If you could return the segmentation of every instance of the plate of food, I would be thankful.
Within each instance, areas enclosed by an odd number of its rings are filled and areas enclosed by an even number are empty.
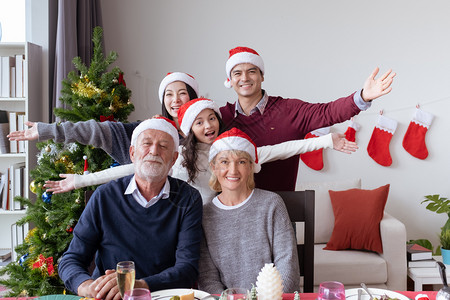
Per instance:
[[[210,295],[210,294],[203,291],[192,289],[166,289],[168,290],[163,290],[151,292],[151,294],[152,300],[168,300],[172,298],[173,297],[178,296],[180,300],[193,300],[197,299],[197,300]]]
[[[369,288],[369,290],[372,294],[374,298],[374,300],[392,300],[396,299],[401,300],[409,300],[409,298],[399,293],[393,291],[382,289],[373,288]],[[362,292],[361,296],[361,300],[369,300],[370,298],[368,294],[361,288],[355,288],[353,289],[349,289],[345,290],[346,300],[357,300],[358,298],[358,290],[361,290]]]

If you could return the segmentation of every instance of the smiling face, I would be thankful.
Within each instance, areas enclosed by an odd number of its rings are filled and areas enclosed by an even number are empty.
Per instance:
[[[166,88],[164,94],[164,102],[167,112],[173,117],[171,118],[177,119],[177,114],[180,107],[184,104],[190,100],[189,94],[185,83],[180,81],[176,81],[169,84]]]
[[[234,150],[226,150],[218,153],[213,161],[212,160],[211,167],[212,171],[217,180],[220,185],[222,192],[233,191],[247,191],[251,189],[251,183],[253,183],[253,164],[250,156],[247,152]]]
[[[206,108],[198,114],[192,125],[191,129],[195,136],[198,142],[209,144],[212,144],[217,137],[219,133],[219,121],[213,109]]]
[[[231,71],[231,85],[238,95],[239,96],[250,98],[250,97],[261,96],[262,82],[264,81],[264,77],[261,73],[260,69],[254,65],[249,63],[243,63],[235,66]]]
[[[148,129],[139,134],[137,139],[136,146],[130,146],[130,157],[135,166],[135,173],[137,177],[148,182],[165,180],[172,166],[176,161],[178,154],[175,150],[175,144],[172,137],[167,133],[160,130],[152,129]]]

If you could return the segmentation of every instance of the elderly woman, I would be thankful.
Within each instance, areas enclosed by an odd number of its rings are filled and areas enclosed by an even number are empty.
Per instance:
[[[284,287],[284,292],[289,293],[299,290],[300,278],[295,235],[283,200],[275,193],[255,188],[253,176],[255,171],[259,170],[256,146],[246,134],[234,128],[222,134],[215,140],[210,149],[209,158],[212,175],[210,182],[211,188],[220,193],[209,203],[204,205],[203,222],[204,238],[201,249],[201,256],[199,264],[199,289],[212,293],[219,293],[227,288],[234,287],[251,288],[251,284],[256,282],[259,271],[267,263],[273,263],[281,274]]]

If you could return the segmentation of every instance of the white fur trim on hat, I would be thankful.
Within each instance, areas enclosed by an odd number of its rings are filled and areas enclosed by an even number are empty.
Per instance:
[[[131,145],[135,146],[139,135],[144,131],[148,129],[153,129],[162,131],[168,133],[173,139],[175,146],[175,151],[178,152],[179,140],[179,136],[174,122],[167,119],[163,117],[156,118],[148,119],[139,124],[133,131],[131,141]]]
[[[198,96],[199,96],[199,87],[197,82],[194,77],[186,73],[180,72],[174,72],[172,73],[168,73],[165,78],[161,81],[159,88],[159,98],[161,103],[162,103],[165,90],[167,86],[168,85],[176,81],[180,81],[191,86]]]
[[[255,162],[256,158],[255,153],[255,148],[253,144],[246,139],[242,137],[234,136],[230,136],[232,137],[228,137],[216,140],[212,145],[210,149],[209,156],[209,161],[212,161],[215,156],[222,151],[231,150],[239,150],[247,152]]]
[[[194,122],[197,117],[203,110],[208,108],[214,110],[221,118],[221,114],[218,105],[214,101],[203,98],[199,98],[201,99],[196,99],[188,102],[182,105],[188,108],[184,111],[181,107],[178,114],[178,119],[180,123],[180,128],[183,133],[187,136]]]
[[[254,65],[258,67],[261,71],[264,76],[265,71],[263,59],[261,57],[255,50],[245,47],[238,47],[230,50],[230,54],[229,58],[226,63],[226,69],[227,79],[224,84],[226,88],[231,88],[231,81],[230,83],[231,76],[231,71],[236,65],[244,63],[249,63]]]
[[[261,164],[257,163],[256,154],[256,149],[253,143],[251,143],[248,139],[241,137],[237,136],[225,137],[227,138],[218,139],[213,143],[210,149],[209,156],[209,163],[216,157],[216,155],[222,151],[233,150],[238,150],[247,152],[253,160],[253,169],[254,173],[258,173],[261,169]]]

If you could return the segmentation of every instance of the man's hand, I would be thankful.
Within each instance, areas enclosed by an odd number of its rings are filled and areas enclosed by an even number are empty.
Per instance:
[[[391,85],[396,74],[390,69],[379,78],[377,79],[375,78],[379,71],[377,66],[375,69],[365,82],[361,94],[362,99],[366,102],[369,102],[379,97],[389,93],[392,89]]]
[[[101,299],[106,300],[120,300],[121,296],[117,285],[116,274],[115,270],[106,270],[105,275],[101,276],[95,280],[88,280],[82,283],[78,288],[77,292],[79,296]]]
[[[11,132],[11,133],[7,135],[10,141],[20,141],[29,140],[27,141],[33,140],[37,140],[39,136],[37,128],[37,123],[28,121],[27,121],[26,120],[25,125],[31,127],[29,128],[24,130]]]
[[[116,274],[115,270],[106,270],[104,275],[96,279],[93,284],[95,287],[96,294],[95,298],[99,299],[108,300],[120,300],[121,298],[118,287],[117,283]]]

